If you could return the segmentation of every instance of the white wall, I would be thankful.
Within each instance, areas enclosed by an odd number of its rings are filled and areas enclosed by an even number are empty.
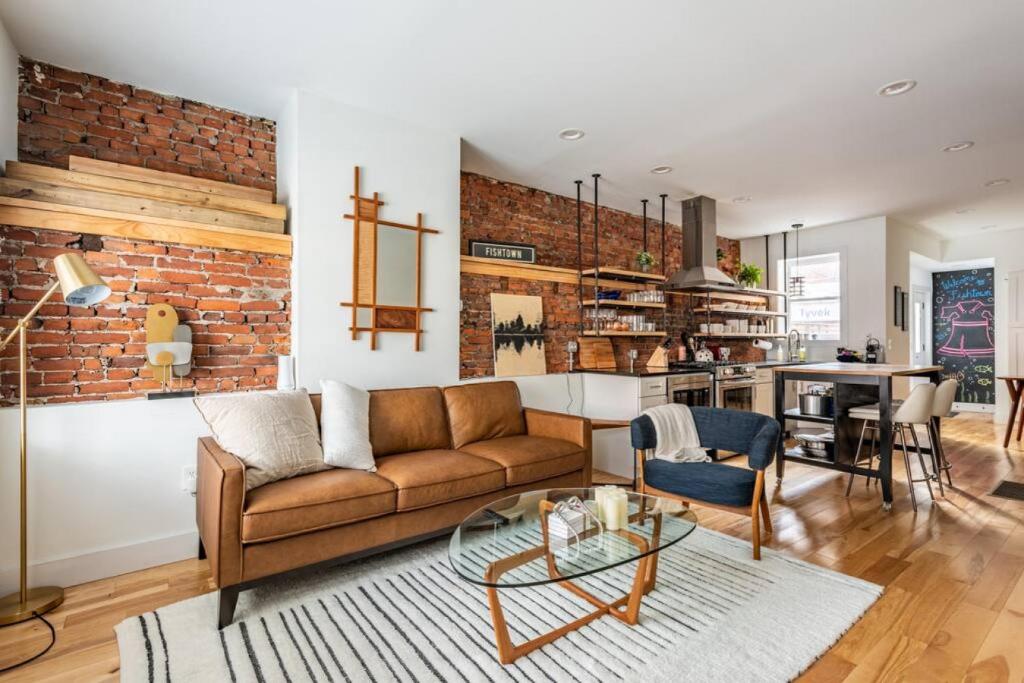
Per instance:
[[[454,134],[425,130],[305,92],[298,93],[298,195],[292,205],[297,217],[293,294],[297,325],[293,352],[297,354],[299,386],[316,387],[321,378],[332,378],[368,388],[447,384],[458,382],[459,352],[460,138]],[[425,313],[422,352],[414,352],[411,334],[380,334],[377,351],[371,351],[367,334],[355,342],[350,338],[351,309],[339,307],[339,302],[352,300],[352,223],[340,217],[352,209],[353,168],[360,165],[363,194],[381,193],[383,218],[414,224],[417,212],[423,212],[425,224],[441,231],[439,235],[423,236],[422,303],[435,311]]]
[[[0,22],[0,169],[7,160],[17,160],[17,133],[18,115],[17,108],[18,86],[18,54],[4,26]]]
[[[943,243],[942,261],[960,261],[976,259],[994,258],[995,310],[995,371],[997,376],[1009,372],[1008,362],[1009,344],[1007,323],[1009,298],[1007,279],[1008,273],[1024,269],[1024,229],[1010,231],[988,232],[949,240]],[[1008,417],[1009,398],[1005,388],[1001,382],[997,382],[996,407],[995,421],[1005,422]]]
[[[884,263],[881,259],[886,247],[886,220],[883,216],[818,227],[802,229],[800,233],[800,256],[808,256],[839,251],[844,269],[846,288],[842,311],[844,339],[837,341],[825,341],[807,344],[809,358],[813,360],[834,360],[836,347],[841,345],[862,350],[867,334],[880,338],[885,334],[886,325],[883,301],[885,282]],[[769,239],[768,261],[765,260],[765,246],[763,237],[741,240],[741,260],[771,269],[771,288],[785,290],[785,283],[778,282],[776,266],[783,257],[783,240],[781,234],[775,234]],[[791,233],[787,252],[790,258],[796,257],[796,243]],[[876,269],[868,264],[879,264]]]
[[[941,241],[938,237],[915,226],[904,223],[892,218],[886,218],[886,240],[885,263],[886,280],[885,297],[885,333],[887,340],[887,361],[895,363],[908,363],[910,355],[910,331],[909,322],[905,331],[894,325],[895,308],[894,287],[899,286],[909,297],[912,283],[911,270],[911,253],[915,253],[933,260],[940,259],[942,248]],[[908,302],[908,317],[910,312]]]

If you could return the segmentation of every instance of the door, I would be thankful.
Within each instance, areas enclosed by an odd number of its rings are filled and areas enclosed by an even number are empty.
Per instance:
[[[910,356],[912,364],[921,365],[930,365],[932,361],[932,289],[920,286],[913,286],[911,292],[910,329]]]

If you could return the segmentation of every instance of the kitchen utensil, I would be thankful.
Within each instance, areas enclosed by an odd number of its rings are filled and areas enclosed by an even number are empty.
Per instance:
[[[834,409],[834,402],[831,389],[822,385],[811,385],[805,393],[801,393],[799,397],[800,410],[801,414],[824,417],[832,417]]]
[[[710,363],[714,362],[714,356],[712,352],[707,349],[705,345],[702,342],[700,348],[695,353],[695,361],[699,363]]]
[[[708,333],[710,328],[709,324],[705,323],[701,323],[703,324],[700,324],[700,332],[703,333]]]
[[[613,347],[610,338],[584,338],[579,340],[579,368],[584,369],[616,370],[616,365]]]
[[[728,347],[720,347],[718,353],[720,360],[726,362],[728,361],[732,350]]]

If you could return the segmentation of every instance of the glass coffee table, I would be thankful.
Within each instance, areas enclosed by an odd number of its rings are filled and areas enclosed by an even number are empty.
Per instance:
[[[499,659],[504,665],[606,614],[630,625],[637,624],[642,597],[655,588],[658,552],[682,540],[696,528],[696,515],[675,501],[627,492],[624,512],[601,515],[607,523],[600,524],[586,514],[574,516],[586,522],[566,539],[554,532],[561,522],[574,517],[572,509],[578,500],[591,513],[597,512],[597,488],[540,490],[506,497],[474,512],[455,530],[450,542],[448,559],[460,578],[486,588]],[[591,604],[595,610],[550,632],[519,645],[512,644],[499,599],[500,590],[526,588],[556,583]],[[636,561],[636,572],[628,594],[607,603],[572,582],[576,579]]]

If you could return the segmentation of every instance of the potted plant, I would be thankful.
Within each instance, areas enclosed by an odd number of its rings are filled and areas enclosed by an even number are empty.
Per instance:
[[[646,251],[639,251],[636,256],[635,260],[639,270],[644,273],[650,272],[651,267],[655,264],[655,260],[652,254]]]
[[[761,268],[753,264],[745,263],[741,263],[737,276],[737,280],[740,285],[744,287],[755,287],[760,284],[763,271]]]

